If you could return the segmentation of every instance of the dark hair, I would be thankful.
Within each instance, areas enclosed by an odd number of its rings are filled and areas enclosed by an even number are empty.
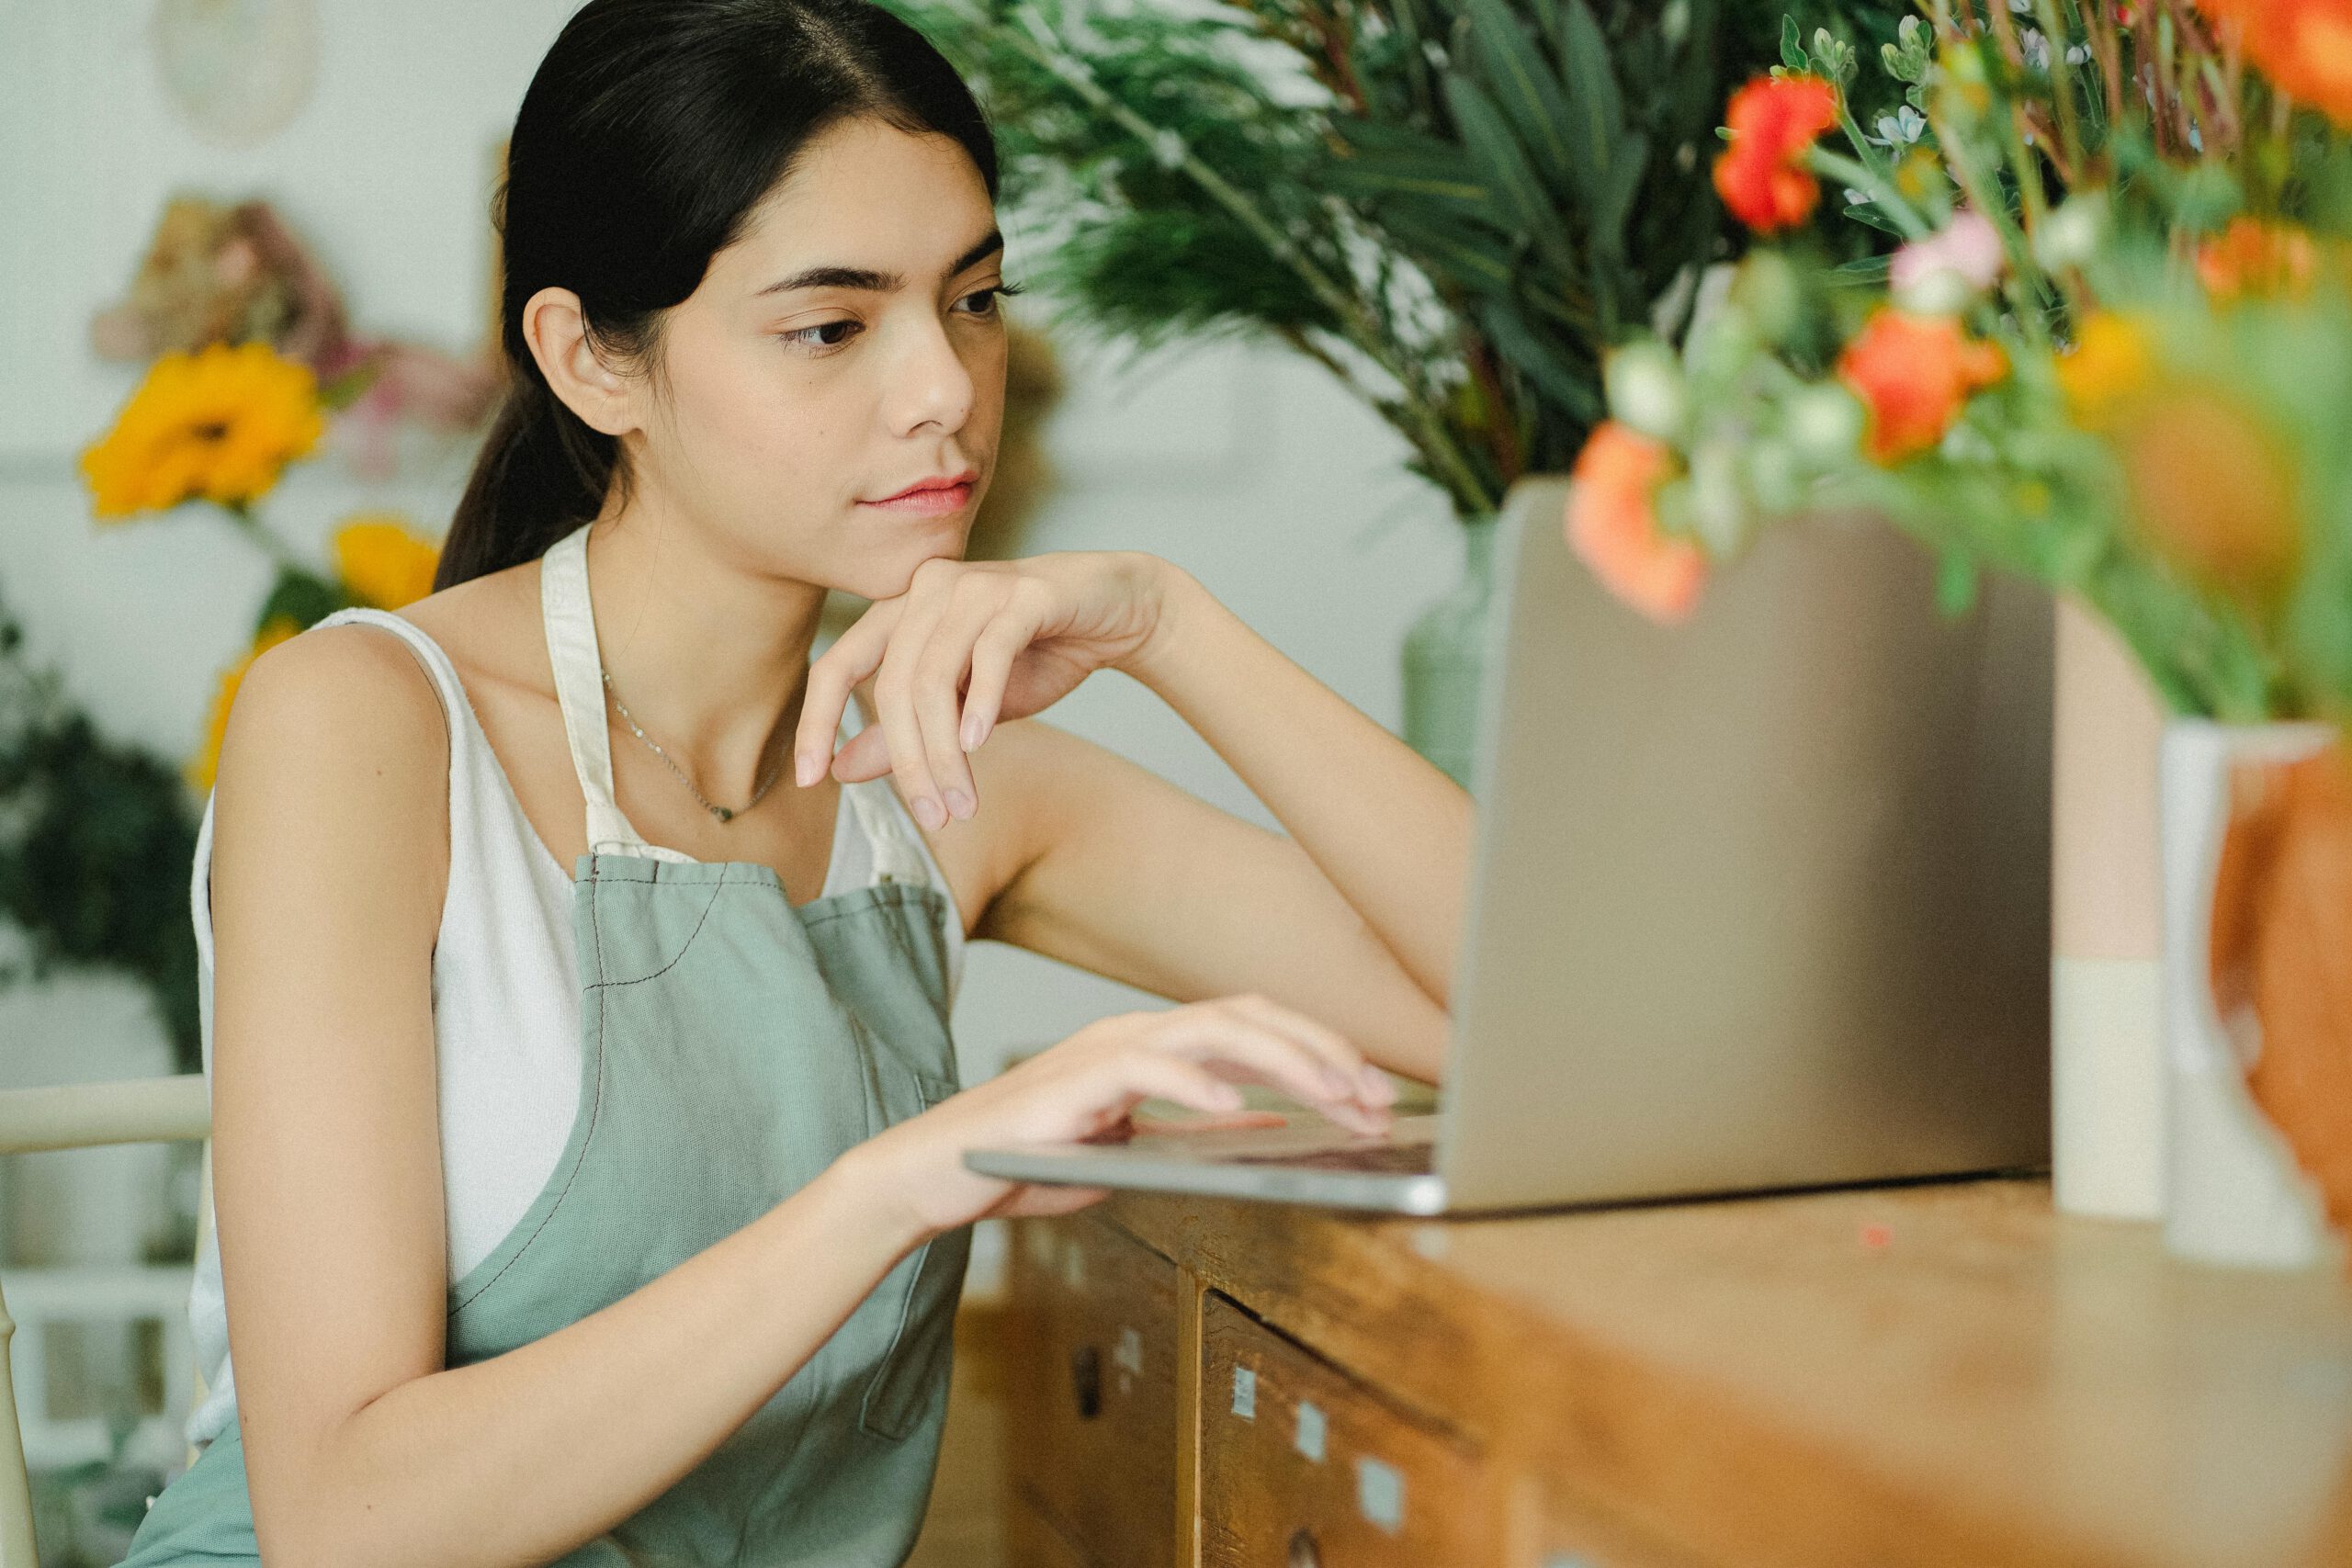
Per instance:
[[[534,75],[518,111],[492,211],[504,250],[500,332],[510,387],[444,540],[434,587],[439,589],[531,559],[601,510],[611,484],[630,482],[616,439],[583,423],[548,388],[522,336],[522,307],[543,287],[563,286],[579,295],[591,343],[617,361],[657,364],[661,314],[696,288],[715,254],[740,237],[752,207],[787,175],[810,138],[841,120],[868,115],[912,134],[946,134],[966,147],[994,201],[999,185],[994,141],[982,111],[950,63],[911,25],[871,0],[590,0],[565,25]]]

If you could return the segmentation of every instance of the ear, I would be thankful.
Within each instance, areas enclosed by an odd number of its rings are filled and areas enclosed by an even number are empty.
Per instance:
[[[521,325],[524,337],[551,391],[589,427],[616,437],[639,426],[633,384],[603,362],[586,334],[584,316],[577,295],[569,289],[551,286],[536,292],[524,307]]]

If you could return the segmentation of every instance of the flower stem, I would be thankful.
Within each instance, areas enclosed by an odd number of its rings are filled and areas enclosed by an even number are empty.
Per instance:
[[[1810,152],[1808,162],[1815,173],[1864,191],[1878,207],[1901,228],[1908,240],[1925,239],[1930,231],[1924,219],[1895,189],[1892,183],[1860,162],[1816,146]]]

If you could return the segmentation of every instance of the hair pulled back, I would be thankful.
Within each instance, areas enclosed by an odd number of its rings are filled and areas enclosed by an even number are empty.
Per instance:
[[[812,137],[841,120],[868,115],[912,134],[946,134],[966,148],[994,200],[999,182],[993,135],[969,89],[930,40],[874,0],[590,0],[565,25],[532,78],[518,111],[492,212],[503,248],[500,335],[509,387],[443,543],[435,590],[536,558],[565,533],[600,513],[611,486],[630,481],[616,438],[589,427],[549,389],[522,334],[522,308],[540,288],[560,285],[580,297],[588,339],[610,363],[650,368],[657,364],[662,314],[696,288],[715,254],[740,237],[756,203],[789,174]]]

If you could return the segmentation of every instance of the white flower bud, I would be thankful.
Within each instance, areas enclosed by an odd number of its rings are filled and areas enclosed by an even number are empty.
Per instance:
[[[2046,216],[2032,235],[2032,250],[2037,260],[2044,268],[2055,271],[2084,265],[2095,258],[2107,229],[2108,214],[2103,194],[2094,188],[2070,197]]]
[[[1681,368],[1674,352],[1657,340],[1641,339],[1611,351],[1603,363],[1604,383],[1611,412],[1624,423],[1647,435],[1668,441],[1679,440],[1688,409]]]
[[[1827,468],[1850,461],[1859,446],[1864,427],[1864,412],[1859,401],[1848,389],[1836,382],[1812,383],[1786,398],[1782,404],[1784,434],[1794,455],[1812,468]]]

